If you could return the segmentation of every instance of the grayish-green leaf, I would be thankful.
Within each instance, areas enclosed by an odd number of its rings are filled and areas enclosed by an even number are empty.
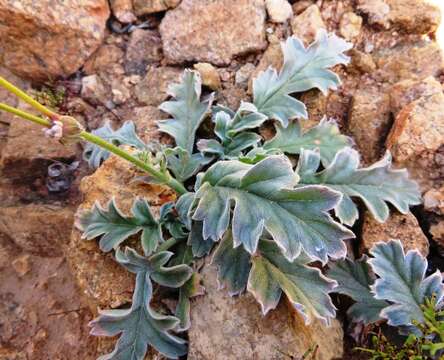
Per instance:
[[[200,102],[201,90],[201,81],[200,76],[197,72],[189,70],[185,70],[181,83],[171,85],[169,89],[170,94],[175,100],[165,102],[160,105],[160,109],[170,114],[174,118],[158,122],[160,131],[167,133],[175,139],[177,146],[182,148],[192,154],[194,145],[196,131],[204,119],[206,114],[209,110],[213,100],[212,94],[208,99]]]
[[[188,193],[181,195],[179,199],[177,200],[176,205],[176,209],[178,213],[179,217],[182,222],[186,227],[189,230],[191,230],[191,211],[193,207],[193,205],[195,201],[195,193],[193,192],[188,192]]]
[[[156,249],[159,243],[163,241],[161,229],[159,222],[154,219],[147,201],[143,199],[136,199],[131,210],[132,216],[125,216],[118,208],[113,198],[108,204],[107,209],[102,208],[99,203],[96,203],[91,210],[81,215],[78,225],[83,232],[82,238],[89,240],[102,236],[99,242],[100,247],[102,251],[107,252],[118,247],[122,242],[131,236],[142,231],[141,242],[145,254],[149,255]]]
[[[180,321],[176,331],[185,331],[189,329],[191,325],[190,316],[191,301],[189,300],[192,298],[204,294],[203,288],[200,284],[200,277],[198,273],[194,273],[191,277],[180,289],[179,295],[179,299],[178,303],[176,307],[175,315]]]
[[[224,237],[218,246],[213,256],[212,263],[216,265],[218,269],[218,282],[222,288],[227,288],[229,294],[232,296],[242,293],[246,287],[251,267],[250,260],[250,254],[244,250],[243,246],[234,247],[231,231],[227,231]]]
[[[282,45],[284,60],[280,73],[271,68],[260,74],[253,82],[253,92],[254,102],[259,112],[279,121],[285,128],[288,124],[289,119],[296,118],[307,118],[307,113],[304,103],[290,96],[290,94],[301,92],[316,88],[325,93],[330,89],[336,89],[340,83],[339,77],[335,73],[328,69],[338,64],[348,64],[349,58],[343,53],[353,46],[334,34],[329,34],[324,30],[320,30],[317,35],[316,41],[306,48],[300,40],[295,37],[290,37]]]
[[[92,131],[93,134],[103,139],[116,145],[129,145],[143,150],[146,147],[142,140],[136,135],[134,123],[130,121],[126,121],[119,130],[113,130],[108,120],[104,126]],[[84,149],[83,156],[91,168],[98,168],[103,161],[107,159],[110,155],[108,151],[94,144],[87,142]]]
[[[199,151],[205,154],[212,154],[216,155],[221,158],[226,159],[234,159],[242,155],[243,151],[256,145],[261,141],[261,137],[257,134],[252,132],[243,132],[233,136],[232,138],[228,139],[221,143],[214,139],[202,139],[198,141],[197,146]]]
[[[276,123],[276,133],[275,137],[268,141],[263,146],[265,150],[279,150],[285,153],[292,154],[300,154],[303,149],[308,150],[314,150],[318,149],[321,157],[322,164],[325,166],[329,165],[338,151],[347,146],[351,146],[353,142],[349,137],[340,134],[339,126],[333,121],[328,121],[325,117],[318,125],[311,128],[307,131],[303,132],[299,121],[290,122],[286,129]]]
[[[396,326],[411,326],[415,320],[421,324],[425,320],[420,306],[425,303],[426,298],[436,297],[438,306],[442,306],[442,302],[444,295],[443,277],[438,269],[434,274],[426,277],[427,261],[417,250],[410,250],[405,254],[400,240],[393,240],[387,243],[378,243],[369,251],[373,258],[368,261],[375,274],[379,276],[372,287],[376,299],[388,301],[392,304],[381,311],[381,317],[387,319],[389,325]]]
[[[193,257],[199,258],[209,254],[212,249],[214,245],[213,241],[209,239],[204,239],[202,233],[203,227],[202,222],[198,221],[194,221],[192,224],[188,239],[188,245],[191,246]]]
[[[359,216],[358,210],[351,198],[357,198],[361,199],[373,215],[377,221],[382,222],[386,221],[389,215],[389,209],[387,202],[393,204],[401,213],[408,213],[410,205],[420,204],[421,198],[418,185],[413,181],[408,179],[408,174],[406,170],[393,169],[391,165],[391,157],[388,153],[383,159],[367,168],[359,168],[359,153],[351,148],[344,148],[338,152],[329,166],[322,171],[318,172],[320,164],[320,156],[319,152],[304,150],[301,155],[298,163],[297,172],[301,178],[300,185],[317,184],[324,185],[343,194],[341,201],[335,206],[335,212],[342,223],[352,226]]]
[[[259,238],[265,229],[269,232],[289,260],[295,259],[300,253],[302,249],[311,256],[325,263],[329,257],[338,258],[345,256],[346,249],[342,239],[354,237],[351,232],[331,218],[328,211],[336,206],[341,197],[339,193],[322,186],[308,186],[294,189],[298,179],[292,168],[291,162],[284,156],[271,156],[254,165],[250,165],[237,161],[221,161],[211,166],[201,179],[201,185],[196,194],[197,207],[192,218],[203,222],[203,235],[205,239],[219,240],[228,229],[230,222],[232,202],[235,204],[232,219],[232,226],[234,246],[242,245],[252,255],[256,250]]]
[[[252,267],[248,282],[248,291],[252,293],[262,306],[262,310],[264,314],[276,307],[283,291],[298,311],[304,316],[306,323],[310,323],[313,317],[319,318],[328,323],[330,319],[335,316],[335,309],[328,294],[335,287],[336,282],[325,277],[319,269],[307,266],[311,259],[303,253],[291,262],[286,259],[273,241],[261,240],[259,244],[259,250],[260,256],[252,257]]]
[[[179,147],[173,148],[175,149],[168,148],[164,150],[164,152],[167,161],[168,167],[172,172],[174,176],[178,181],[183,182],[196,174],[202,167],[210,162],[212,158],[199,153],[192,154],[185,150]]]
[[[352,298],[356,303],[351,306],[347,312],[348,316],[356,322],[362,322],[365,324],[373,323],[381,319],[380,314],[382,309],[389,305],[386,301],[375,299],[370,287],[374,282],[374,276],[372,276],[372,272],[367,263],[367,258],[363,256],[362,260],[354,261],[347,259],[335,262],[330,268],[328,272],[329,277],[337,281],[338,285],[334,290],[334,292],[346,295]]]
[[[150,306],[153,290],[151,279],[162,285],[176,288],[181,286],[192,276],[192,269],[185,265],[181,265],[173,267],[164,267],[173,253],[167,252],[161,252],[146,258],[139,255],[132,249],[126,248],[125,253],[117,249],[116,260],[129,271],[136,274],[136,284],[130,309],[123,309],[100,311],[99,317],[91,322],[91,334],[99,336],[114,336],[121,334],[112,353],[100,357],[100,360],[143,360],[149,345],[153,347],[162,354],[171,359],[176,359],[186,354],[187,348],[184,340],[175,336],[169,332],[179,324],[179,319],[172,316],[166,316],[157,312]]]

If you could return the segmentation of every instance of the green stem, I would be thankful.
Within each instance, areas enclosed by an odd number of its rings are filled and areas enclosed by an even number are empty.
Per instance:
[[[160,172],[150,165],[113,144],[101,138],[86,131],[82,131],[79,135],[81,138],[89,142],[97,145],[122,158],[128,161],[147,173],[151,175],[171,188],[181,195],[187,192],[186,188],[169,174],[167,173]],[[0,110],[4,110],[20,117],[46,127],[51,127],[52,125],[50,121],[28,113],[24,111],[17,109],[2,103],[0,103]]]
[[[160,244],[157,249],[156,252],[166,251],[181,241],[183,240],[181,239],[171,238],[166,241]]]
[[[0,75],[0,86],[4,88],[18,97],[33,107],[41,113],[47,116],[53,120],[59,119],[59,115],[41,104],[34,99],[23,91],[12,84],[2,77]]]

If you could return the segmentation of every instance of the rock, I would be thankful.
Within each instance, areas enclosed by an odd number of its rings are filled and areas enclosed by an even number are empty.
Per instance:
[[[180,81],[180,75],[182,72],[180,69],[171,67],[150,67],[146,75],[135,87],[134,92],[137,99],[141,104],[154,106],[158,106],[169,97],[167,92],[168,86],[173,83]]]
[[[270,18],[271,22],[278,23],[284,23],[293,16],[293,12],[292,8],[287,0],[265,0],[265,4],[267,9],[268,14]]]
[[[369,86],[365,85],[357,90],[353,96],[351,104],[348,122],[348,128],[354,139],[360,151],[363,162],[368,165],[378,160],[384,154],[384,141],[390,130],[391,123],[390,112],[390,97],[378,87],[373,85]]]
[[[220,76],[215,67],[208,63],[196,63],[198,64],[194,64],[194,69],[198,71],[200,75],[202,80],[202,84],[213,90],[217,90],[219,89],[221,85],[221,81]]]
[[[99,76],[95,75],[88,75],[90,76],[83,77],[82,80],[81,97],[87,101],[94,105],[104,105],[109,97],[109,92],[106,88]]]
[[[258,66],[256,68],[251,75],[248,88],[248,93],[252,94],[252,83],[253,79],[257,77],[260,73],[266,70],[270,66],[279,71],[283,62],[283,55],[281,47],[279,43],[273,43],[268,46],[266,50],[260,59]]]
[[[292,19],[291,24],[293,35],[304,41],[306,45],[314,41],[318,30],[322,28],[326,28],[320,11],[318,5],[311,5],[303,12],[297,16]]]
[[[441,249],[444,248],[444,222],[442,218],[436,223],[430,226],[430,232],[432,236],[434,241],[438,244]]]
[[[102,42],[109,13],[109,9],[107,0],[63,1],[39,0],[41,1],[25,0],[18,1],[12,0],[0,0],[0,37],[2,41],[0,45],[0,62],[20,76],[36,80],[45,80],[60,77],[67,77],[79,69],[93,52],[97,49]]]
[[[413,178],[420,183],[423,193],[433,187],[440,187],[444,177],[444,173],[443,169],[444,161],[444,119],[442,115],[444,112],[444,94],[441,92],[429,96],[425,96],[412,102],[401,110],[397,116],[386,143],[387,147],[391,152],[396,163],[400,166],[407,167]]]
[[[205,266],[202,273],[206,294],[193,300],[191,310],[191,321],[192,325],[189,331],[189,351],[188,358],[195,360],[250,359],[265,360],[298,359],[310,348],[315,344],[319,346],[316,359],[321,360],[341,358],[343,351],[343,334],[342,327],[338,320],[333,320],[330,328],[317,321],[306,327],[300,316],[283,300],[276,310],[272,311],[264,318],[255,299],[249,294],[238,297],[231,297],[224,291],[218,289],[216,271],[213,266]]]
[[[132,0],[110,0],[110,3],[111,9],[115,17],[122,23],[130,23],[136,21],[137,19],[133,12],[133,5]]]
[[[263,50],[266,46],[265,35],[265,8],[263,0],[183,0],[177,8],[171,11],[167,12],[161,23],[160,28],[164,53],[167,61],[172,64],[194,61],[199,62],[207,62],[217,65],[227,65],[234,57],[251,52]]]
[[[349,71],[357,70],[359,72],[372,74],[376,69],[376,65],[373,59],[371,54],[368,54],[355,49],[351,49],[349,53],[351,57],[351,63],[347,69]]]
[[[442,85],[433,77],[431,76],[421,80],[414,80],[410,79],[399,82],[392,86],[389,92],[390,98],[390,104],[392,112],[394,114],[395,118],[402,109],[413,101],[418,99],[424,96],[429,96],[443,91]]]
[[[123,59],[124,55],[123,51],[115,45],[109,44],[105,44],[98,49],[88,60],[84,65],[83,70],[87,75],[91,75],[99,73],[108,70],[117,63],[118,63]]]
[[[396,46],[392,48],[384,48],[378,51],[375,51],[372,55],[378,69],[372,76],[380,82],[395,83],[407,79],[423,79],[429,76],[438,76],[444,68],[444,59],[442,50],[436,42],[428,41],[422,41],[414,43],[409,43]]]
[[[95,240],[88,241],[81,239],[81,233],[76,227],[72,233],[68,251],[70,255],[68,260],[80,289],[87,297],[92,311],[96,311],[98,306],[102,308],[117,307],[131,300],[134,282],[132,275],[113,260],[112,255],[101,252]],[[174,194],[168,189],[159,185],[144,185],[132,182],[135,177],[141,174],[125,160],[112,156],[100,166],[96,172],[90,176],[83,178],[80,187],[83,197],[83,201],[76,214],[77,219],[82,212],[90,209],[97,200],[103,207],[114,197],[119,208],[127,214],[134,200],[137,196],[145,198],[156,212],[162,203],[174,200]]]
[[[393,211],[388,219],[385,223],[380,223],[376,221],[370,213],[367,210],[364,215],[362,231],[362,242],[360,247],[361,253],[367,253],[373,246],[379,242],[387,242],[393,239],[399,239],[402,243],[405,250],[406,251],[414,249],[418,249],[423,256],[427,256],[429,252],[429,244],[427,238],[419,225],[418,221],[414,215],[410,213],[406,214],[402,214],[398,212]]]
[[[345,12],[341,18],[339,31],[342,36],[346,39],[350,41],[358,37],[361,31],[362,23],[362,17],[352,12]]]
[[[180,4],[181,0],[133,0],[134,9],[137,16],[142,16],[163,11],[174,8]]]
[[[248,86],[249,81],[256,68],[252,63],[248,63],[244,65],[236,72],[235,77],[235,84],[240,87],[246,89]]]
[[[135,29],[137,30],[132,31],[130,37],[127,48],[125,58],[125,65],[124,65],[126,73],[130,74],[145,75],[148,65],[161,62],[162,56],[162,47],[160,35],[157,31],[151,30]]]
[[[74,212],[71,208],[52,205],[29,204],[29,205],[6,207],[0,207],[0,234],[6,236],[10,239],[18,246],[29,253],[45,257],[56,257],[62,255],[64,246],[66,246],[74,218]]]
[[[389,28],[389,22],[388,18],[390,11],[390,6],[383,0],[357,0],[357,9],[366,15],[370,24],[377,25],[384,28]]]
[[[433,212],[439,215],[444,215],[444,187],[439,188],[441,189],[432,189],[426,192],[423,197],[423,201],[424,209],[428,211]]]
[[[31,184],[38,178],[46,177],[47,171],[47,167],[55,161],[60,161],[66,163],[72,162],[77,153],[77,148],[75,144],[65,146],[61,144],[55,139],[48,139],[44,137],[41,126],[14,116],[9,127],[7,142],[2,151],[0,162],[0,171],[3,178],[8,180],[17,184]],[[19,108],[25,111],[33,113],[35,111],[27,105],[20,104]]]
[[[294,14],[298,15],[303,12],[314,3],[310,0],[299,0],[295,2],[294,2],[292,6],[292,7]]]
[[[26,255],[22,255],[12,261],[12,266],[16,272],[19,277],[22,277],[31,271],[30,256],[31,255],[27,254]]]
[[[133,109],[133,114],[130,118],[135,122],[136,128],[137,133],[142,140],[147,143],[155,141],[159,141],[161,136],[156,123],[158,120],[163,119],[163,114],[157,107],[151,106],[145,106],[143,107],[137,107]]]

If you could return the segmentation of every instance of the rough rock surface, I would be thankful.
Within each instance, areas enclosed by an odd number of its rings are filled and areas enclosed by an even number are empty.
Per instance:
[[[120,22],[125,23],[130,23],[136,21],[136,17],[133,12],[133,4],[132,0],[110,0],[110,3],[111,9],[114,15]]]
[[[399,239],[402,243],[405,250],[417,249],[425,256],[427,256],[429,252],[429,246],[427,238],[419,225],[418,221],[414,215],[410,213],[404,215],[400,213],[393,211],[388,220],[384,223],[377,222],[369,212],[365,213],[363,222],[362,235],[361,252],[366,252],[379,242],[387,242],[393,239]]]
[[[326,26],[322,18],[322,16],[318,6],[316,5],[312,5],[303,12],[297,16],[292,19],[291,24],[292,30],[294,35],[305,42],[305,44],[309,44],[314,40],[319,29],[326,28]]]
[[[265,0],[267,11],[271,21],[277,23],[283,23],[292,17],[293,13],[292,8],[290,4],[287,0]]]
[[[131,300],[133,286],[132,275],[126,271],[113,260],[111,255],[101,252],[95,240],[87,241],[81,239],[81,232],[75,228],[72,233],[69,248],[69,261],[81,291],[87,295],[90,302],[91,309],[94,311],[97,307],[117,307]],[[77,218],[84,211],[89,210],[95,202],[99,202],[102,206],[106,206],[109,200],[114,197],[119,207],[124,213],[128,212],[134,200],[137,196],[143,197],[149,201],[150,205],[156,207],[171,199],[173,195],[171,191],[163,187],[137,184],[130,182],[138,173],[125,161],[116,157],[110,157],[93,175],[86,177],[82,180],[80,188],[83,195],[83,201],[77,212]]]
[[[155,13],[161,12],[175,7],[179,4],[181,0],[133,0],[134,8],[135,12],[137,16],[142,16],[150,14]]]
[[[149,30],[137,29],[130,33],[130,37],[126,51],[125,60],[125,69],[126,73],[131,74],[145,75],[147,66],[161,61],[162,57],[162,48],[160,35],[157,31]]]
[[[213,90],[218,90],[221,86],[221,81],[220,76],[215,67],[208,63],[196,63],[198,64],[194,64],[194,69],[198,71],[201,77],[202,83],[205,86]]]
[[[217,65],[227,65],[233,57],[251,52],[262,50],[266,47],[264,27],[265,23],[265,8],[263,0],[183,0],[179,6],[166,14],[160,26],[164,52],[166,59],[169,63],[180,63],[192,61],[208,62]]]
[[[29,0],[0,0],[0,36],[2,40],[0,46],[0,61],[8,68],[21,76],[37,80],[44,80],[61,76],[66,77],[78,70],[88,57],[96,50],[103,40],[106,21],[109,15],[108,3],[104,0],[85,0],[81,2],[73,0],[58,2],[46,0],[37,1]]]
[[[351,41],[356,38],[360,34],[363,21],[361,17],[353,12],[345,12],[341,18],[340,25],[339,29],[342,36],[346,39]]]
[[[282,360],[290,358],[299,358],[314,344],[318,344],[317,360],[326,360],[342,357],[342,343],[343,333],[340,323],[334,319],[330,328],[317,321],[306,327],[301,317],[283,300],[276,310],[272,311],[265,317],[261,314],[260,307],[251,295],[245,295],[241,297],[231,297],[223,290],[218,290],[216,270],[213,266],[206,266],[202,272],[203,284],[207,294],[192,301],[191,318],[192,326],[189,332],[190,345],[188,358],[195,360],[255,359],[260,360]]]

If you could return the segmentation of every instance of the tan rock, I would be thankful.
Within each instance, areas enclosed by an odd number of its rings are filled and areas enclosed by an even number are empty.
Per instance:
[[[122,23],[130,23],[136,21],[137,19],[133,12],[133,4],[132,0],[110,0],[110,3],[111,9],[115,17]]]
[[[95,75],[90,75],[82,78],[81,97],[87,101],[95,105],[104,105],[109,98],[111,97],[106,87],[98,75],[94,74]]]
[[[306,327],[301,317],[283,300],[276,310],[271,311],[267,316],[263,316],[255,299],[249,294],[239,297],[230,297],[226,292],[218,289],[216,272],[213,266],[206,266],[203,271],[203,284],[207,292],[203,297],[198,297],[192,302],[191,315],[191,321],[192,325],[189,331],[189,351],[188,358],[194,360],[250,359],[265,360],[283,360],[289,358],[299,359],[310,348],[315,344],[319,346],[316,359],[325,360],[336,358],[341,358],[343,351],[343,334],[342,327],[338,320],[333,320],[330,328],[317,321]]]
[[[348,40],[352,40],[359,36],[361,29],[363,20],[360,16],[352,12],[345,12],[341,18],[340,25],[340,33],[344,38]]]
[[[354,139],[360,151],[364,163],[368,165],[378,160],[384,154],[384,140],[389,132],[391,124],[390,113],[390,97],[376,86],[364,86],[357,90],[353,96],[349,115],[348,128]]]
[[[323,21],[321,13],[317,5],[312,5],[303,12],[297,16],[292,19],[291,24],[293,35],[297,37],[303,41],[307,44],[313,42],[319,29],[326,28],[324,21]]]
[[[18,257],[12,261],[12,266],[16,272],[19,277],[22,277],[31,271],[30,256],[29,254],[25,254]]]
[[[125,60],[125,65],[124,65],[126,73],[131,74],[145,75],[148,65],[161,62],[162,56],[162,47],[160,35],[157,31],[151,30],[136,29],[131,32],[126,51]]]
[[[255,72],[256,68],[252,63],[248,63],[244,65],[237,71],[236,70],[235,79],[235,84],[243,88],[247,88],[248,86],[249,81],[253,73]]]
[[[432,236],[434,241],[442,248],[444,248],[444,220],[441,218],[437,223],[433,224],[430,228],[430,232]]]
[[[442,85],[433,77],[431,76],[421,80],[411,80],[413,79],[404,80],[392,86],[389,92],[390,98],[390,105],[395,118],[402,109],[413,101],[418,99],[424,96],[429,96],[443,91]]]
[[[164,118],[164,116],[160,110],[156,107],[152,106],[146,106],[142,107],[137,107],[133,109],[133,114],[130,118],[135,122],[136,128],[137,133],[142,140],[148,143],[149,142],[159,140],[161,136],[157,126],[157,121]]]
[[[265,3],[270,20],[275,23],[284,23],[293,16],[293,12],[292,7],[287,0],[265,0]]]
[[[213,90],[217,90],[219,89],[221,85],[221,81],[220,76],[215,67],[212,65],[208,63],[196,63],[198,64],[194,64],[194,69],[198,71],[201,77],[202,83],[205,86]]]
[[[366,211],[363,222],[362,234],[361,253],[366,253],[376,244],[379,242],[387,242],[393,239],[399,239],[402,243],[405,251],[414,249],[418,249],[423,256],[427,256],[429,252],[429,244],[427,238],[419,225],[418,221],[414,215],[410,213],[406,214],[402,214],[398,212],[392,212],[386,222],[382,224],[376,221],[370,213]]]
[[[351,57],[351,64],[348,66],[347,71],[351,71],[355,70],[362,73],[367,73],[372,74],[376,69],[376,65],[373,59],[371,54],[368,54],[355,49],[351,49],[349,53]]]
[[[83,71],[88,75],[92,75],[110,69],[114,65],[122,60],[124,56],[123,52],[120,48],[115,45],[109,44],[103,45],[88,59],[83,68]]]
[[[371,24],[380,26],[384,28],[389,28],[389,19],[390,7],[385,0],[357,0],[357,9],[361,12],[365,14],[368,18],[369,23]]]
[[[109,307],[117,307],[131,300],[133,288],[133,278],[131,274],[117,264],[112,258],[111,254],[104,254],[98,247],[96,240],[86,241],[81,239],[81,233],[76,227],[72,233],[68,251],[70,255],[68,259],[77,282],[81,290],[87,297],[92,310],[95,311],[98,305],[102,308]],[[76,216],[80,216],[81,212],[90,209],[97,200],[104,207],[113,196],[120,209],[127,215],[134,200],[137,196],[145,198],[157,212],[159,206],[165,202],[173,200],[173,193],[165,187],[154,185],[143,185],[132,182],[135,177],[141,175],[129,163],[119,158],[112,156],[99,167],[94,174],[82,179],[80,190],[83,194],[83,201],[78,210]]]
[[[30,204],[25,206],[4,207],[0,207],[0,233],[10,239],[23,250],[36,255],[47,257],[53,257],[62,256],[64,248],[67,244],[74,217],[74,212],[71,208],[51,205]]]
[[[106,22],[109,15],[109,9],[107,0],[61,1],[39,0],[41,1],[25,0],[18,1],[12,0],[0,0],[0,36],[2,40],[0,46],[0,62],[12,71],[24,77],[39,80],[53,79],[60,76],[67,77],[79,69],[90,55],[96,50],[103,40]],[[29,49],[32,49],[32,57],[30,54]]]
[[[134,9],[137,16],[142,16],[150,14],[164,11],[169,9],[173,9],[180,4],[181,0],[133,0]]]
[[[263,0],[183,0],[177,8],[167,13],[161,22],[160,29],[165,57],[169,63],[181,63],[189,61],[207,62],[217,65],[226,65],[236,56],[255,51],[263,50],[266,46],[265,35],[265,8]]]
[[[432,189],[426,192],[423,197],[423,201],[424,209],[428,211],[433,212],[440,215],[444,215],[444,187],[439,188],[441,189]]]
[[[180,81],[180,75],[182,72],[180,69],[171,67],[150,67],[144,78],[136,85],[134,90],[136,98],[141,104],[154,106],[158,106],[170,96],[167,94],[168,86],[172,83]]]

